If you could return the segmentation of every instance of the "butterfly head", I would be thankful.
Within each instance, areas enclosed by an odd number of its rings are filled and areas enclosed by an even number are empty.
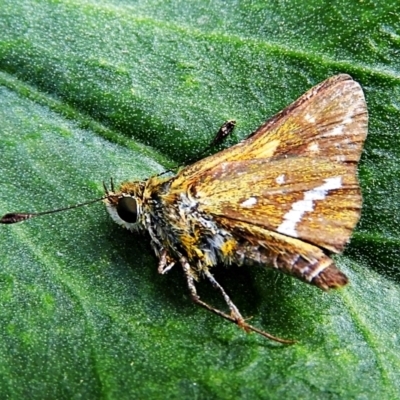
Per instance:
[[[107,210],[112,218],[117,224],[122,226],[129,230],[139,230],[140,228],[143,212],[142,206],[143,190],[144,189],[143,182],[129,182],[122,184],[119,190],[115,190],[112,183],[110,192],[105,186],[106,196],[104,200]]]

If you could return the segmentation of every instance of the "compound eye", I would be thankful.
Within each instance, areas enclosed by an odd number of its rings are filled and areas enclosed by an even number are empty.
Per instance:
[[[116,210],[120,218],[124,221],[130,223],[136,223],[137,221],[138,213],[137,206],[137,202],[134,198],[130,197],[123,197],[119,199],[118,204]]]

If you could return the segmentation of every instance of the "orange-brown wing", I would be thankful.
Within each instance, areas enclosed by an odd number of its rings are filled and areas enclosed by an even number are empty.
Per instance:
[[[197,181],[203,175],[212,174],[212,170],[222,162],[261,159],[274,159],[285,156],[296,155],[315,157],[322,157],[337,162],[355,162],[359,160],[366,134],[368,117],[364,95],[360,85],[347,75],[341,74],[330,78],[309,90],[296,101],[274,116],[261,126],[245,140],[232,147],[197,162],[183,169],[175,181],[175,187],[186,184],[188,180]]]
[[[335,163],[327,159],[317,159],[294,156],[275,160],[232,161],[223,163],[216,167],[190,188],[197,201],[199,210],[217,219],[221,217],[232,221],[232,229],[238,220],[311,243],[334,252],[340,252],[348,240],[354,227],[359,219],[362,200],[356,174],[356,165],[351,163]]]

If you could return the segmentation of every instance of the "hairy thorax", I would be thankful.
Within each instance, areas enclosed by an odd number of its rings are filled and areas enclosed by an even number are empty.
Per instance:
[[[190,193],[190,189],[177,193],[171,192],[169,182],[163,184],[163,188],[155,187],[149,198],[144,200],[143,212],[150,216],[145,223],[153,242],[153,246],[158,256],[166,249],[170,258],[177,260],[182,255],[187,257],[193,267],[198,270],[215,265],[219,263],[230,264],[233,260],[235,254],[237,241],[227,230],[219,226],[217,222],[209,215],[199,210],[198,203],[195,197]]]

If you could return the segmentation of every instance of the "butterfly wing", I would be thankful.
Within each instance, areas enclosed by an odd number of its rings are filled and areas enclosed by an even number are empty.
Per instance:
[[[199,210],[216,218],[222,217],[231,221],[232,228],[238,220],[295,238],[305,241],[334,252],[340,252],[348,240],[359,218],[362,200],[356,176],[356,166],[351,164],[334,163],[326,159],[314,159],[307,157],[292,157],[273,160],[232,161],[220,164],[197,185],[192,188],[192,193],[199,203]]]
[[[368,118],[366,104],[363,92],[359,84],[353,80],[349,75],[341,74],[328,79],[311,89],[297,100],[257,129],[250,137],[260,146],[260,140],[268,142],[276,141],[277,145],[272,158],[294,155],[308,155],[312,157],[323,157],[335,162],[358,162],[367,133]],[[261,153],[254,152],[257,158],[264,158]]]
[[[296,101],[277,114],[262,125],[245,140],[232,147],[197,162],[185,168],[180,172],[175,185],[179,186],[185,181],[197,181],[209,173],[222,162],[261,159],[274,159],[286,156],[296,155],[307,156],[315,158],[322,157],[335,162],[355,163],[359,160],[367,132],[368,117],[364,95],[360,85],[348,75],[342,74],[332,77],[314,87],[304,94]]]
[[[334,252],[342,250],[359,218],[362,200],[356,175],[356,167],[367,132],[367,113],[365,100],[361,87],[347,75],[342,74],[328,79],[307,92],[292,104],[265,123],[245,140],[239,144],[198,162],[182,170],[172,184],[171,191],[189,188],[195,195],[202,211],[214,216],[223,216],[232,220],[246,221],[276,232],[312,243]]]
[[[171,182],[169,194],[178,198],[180,193],[188,193],[203,215],[211,216],[224,229],[234,235],[236,242],[220,249],[226,262],[269,265],[324,289],[343,286],[347,281],[346,276],[336,268],[333,261],[326,255],[326,251],[338,253],[342,251],[359,219],[362,201],[356,170],[366,136],[368,119],[365,100],[361,87],[347,75],[339,75],[328,79],[310,90],[292,104],[269,120],[239,144],[184,168]]]

